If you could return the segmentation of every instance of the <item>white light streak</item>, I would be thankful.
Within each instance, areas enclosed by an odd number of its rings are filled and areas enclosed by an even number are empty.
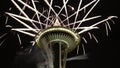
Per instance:
[[[111,30],[111,27],[108,21],[106,21],[107,27],[108,25],[109,30]]]
[[[75,8],[69,5],[67,5],[70,9],[71,7],[72,12],[74,9]]]
[[[49,8],[48,11],[48,18],[50,18],[51,8]],[[50,4],[52,7],[53,1],[53,0],[51,0]],[[46,22],[46,29],[48,25],[48,19]]]
[[[97,0],[94,0],[92,1],[80,9],[79,8],[79,12],[83,10],[85,8],[86,8],[95,2]],[[78,11],[75,12],[65,19],[64,18],[63,23],[65,21],[76,14],[77,12]]]
[[[68,1],[68,0],[67,1],[63,0],[63,6],[65,10],[66,17],[68,17],[68,13],[66,5]],[[67,24],[69,24],[69,19],[67,19]]]
[[[98,29],[100,27],[79,27],[77,28],[73,28],[76,29]]]
[[[96,29],[96,27],[86,27],[86,28],[82,30],[79,32],[77,33],[80,34],[81,34],[90,30],[95,29]],[[98,29],[99,28],[97,28],[97,29]]]
[[[83,44],[82,43],[83,53],[84,57],[86,54],[85,48]]]
[[[65,14],[61,14],[62,16],[67,17]]]
[[[2,35],[1,34],[0,39],[6,36],[8,33],[6,33]]]
[[[32,21],[32,22],[40,24],[39,21],[33,20],[34,19],[29,19],[25,17],[18,15],[12,13],[6,12],[6,14],[10,15],[8,16],[13,16],[19,18],[23,20],[30,21],[28,22]],[[44,25],[47,25],[43,23],[41,23]]]
[[[47,0],[44,0],[45,2],[49,7],[55,15],[56,17],[57,18],[61,21],[60,17],[59,17],[58,13],[56,13],[52,6],[52,5],[49,4]],[[61,22],[60,23],[64,25],[64,24],[65,23]],[[54,0],[52,0],[52,1],[53,1]]]
[[[66,4],[67,4],[69,0],[65,0],[67,1],[63,0],[63,5],[61,9],[58,13],[58,16],[62,11],[65,7],[66,8]],[[65,9],[65,10],[66,10],[66,9]]]
[[[5,38],[0,44],[1,47],[2,45],[6,40],[8,38]]]
[[[77,56],[79,53],[79,45],[77,48]]]
[[[87,42],[87,41],[83,36],[82,39],[83,39],[86,44]]]
[[[111,18],[110,20],[110,22],[111,20],[114,25],[115,23]]]
[[[31,42],[33,47],[35,45],[35,41],[30,41],[30,44]]]
[[[37,11],[35,11],[35,12],[37,16],[37,18],[40,24],[41,24],[40,19],[40,18]],[[33,0],[32,1],[32,3],[35,10],[37,10],[37,9]],[[40,25],[41,29],[43,29],[42,25]],[[37,29],[38,29],[38,28],[37,27]]]
[[[73,25],[81,22],[86,22],[86,21],[92,20],[92,19],[100,18],[101,17],[100,15],[99,16],[94,16],[94,17],[86,18],[88,18],[74,22],[67,25],[67,26]],[[78,28],[78,27],[75,27],[75,28]],[[80,27],[80,26],[79,26]]]
[[[35,32],[35,30],[38,31],[37,29],[32,29],[32,30],[27,28],[14,28],[11,30],[16,30],[20,31],[18,30],[23,31],[30,31],[34,30]]]
[[[92,34],[93,37],[98,44],[98,41],[96,37]]]
[[[21,39],[18,33],[17,35],[20,45],[22,44]]]
[[[19,2],[27,7],[33,11],[38,13],[42,16],[47,19],[51,22],[53,22],[45,16],[37,10],[36,10],[32,7],[20,0],[17,1]]]
[[[82,2],[82,0],[80,0],[77,10],[76,15],[74,21],[75,22],[77,21],[79,10],[81,6]],[[75,23],[73,25],[73,29],[75,27]]]
[[[100,24],[113,18],[118,18],[115,16],[111,16],[107,18],[94,24],[90,26],[87,28],[89,29],[85,29],[79,32],[78,34],[80,34],[88,31],[94,29],[93,26],[94,27]],[[89,28],[89,27],[91,27],[93,28]]]
[[[25,34],[32,37],[35,37],[35,34],[30,33],[25,31],[20,30],[16,30],[12,29],[12,30]]]
[[[90,38],[91,40],[92,38],[92,36],[90,32],[88,32],[88,34]]]
[[[7,25],[8,19],[8,17],[6,17],[5,25],[6,23]]]
[[[56,13],[52,6],[52,5],[49,4],[47,0],[44,0],[45,2],[54,13],[56,16],[57,17],[59,18],[58,14]],[[52,0],[52,1],[53,1],[54,0]]]
[[[97,4],[98,4],[99,0],[95,0],[97,1],[87,13],[84,17],[83,20],[87,17]],[[78,26],[79,27],[82,23],[81,21]]]
[[[117,18],[117,16],[109,16],[109,17],[103,20],[96,23],[90,26],[93,26],[91,27],[96,26],[104,22],[113,18]]]
[[[57,5],[53,6],[59,9],[61,9],[61,7]]]
[[[88,59],[87,55],[83,56],[85,55],[78,55],[80,56],[70,57],[72,58],[67,58],[67,61],[78,60],[83,60]]]
[[[19,19],[11,15],[10,16],[23,25],[28,28],[34,31],[33,32],[35,32],[37,33],[38,32],[33,30],[33,28],[28,25]]]
[[[108,28],[106,23],[105,22],[106,34],[108,37]]]
[[[20,7],[14,0],[12,0],[13,3],[18,9],[26,18],[30,19],[28,16]],[[36,25],[31,21],[30,21],[33,26],[37,29],[38,29]]]

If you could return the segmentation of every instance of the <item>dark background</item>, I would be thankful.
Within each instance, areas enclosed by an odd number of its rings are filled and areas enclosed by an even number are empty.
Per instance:
[[[95,42],[94,40],[89,42],[90,43],[86,44],[84,45],[89,47],[87,47],[90,52],[89,58],[91,58],[87,60],[75,61],[67,62],[67,68],[115,68],[119,66],[119,50],[120,52],[119,48],[120,42],[119,44],[120,40],[120,17],[119,19],[120,13],[119,1],[117,0],[101,0],[97,6],[97,9],[96,7],[95,11],[104,15],[107,16],[113,15],[118,16],[118,19],[115,19],[115,23],[117,24],[111,25],[112,31],[110,31],[108,36],[107,37],[105,36],[101,36],[101,33],[104,31],[101,31],[97,33],[96,33],[100,39],[99,43],[93,43]],[[0,34],[2,34],[6,32],[7,32],[10,34],[6,37],[9,38],[5,43],[3,47],[2,45],[0,48],[0,68],[11,68],[13,60],[14,60],[16,53],[16,52],[20,50],[19,47],[20,47],[18,42],[19,41],[14,39],[16,39],[16,34],[14,32],[8,31],[11,29],[9,28],[5,28],[4,23],[5,17],[4,12],[8,11],[9,6],[11,5],[10,0],[1,0],[0,3]],[[27,41],[26,43],[28,43]]]

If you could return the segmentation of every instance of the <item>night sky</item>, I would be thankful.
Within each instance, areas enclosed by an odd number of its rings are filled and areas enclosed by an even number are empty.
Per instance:
[[[89,56],[88,54],[89,59],[77,61],[73,61],[67,62],[67,68],[117,68],[115,67],[119,66],[119,62],[118,58],[119,53],[120,37],[120,17],[119,19],[120,13],[120,7],[118,0],[101,0],[97,6],[94,10],[96,13],[97,14],[101,14],[105,16],[109,16],[113,15],[114,16],[118,16],[118,19],[114,19],[115,22],[116,23],[111,25],[112,30],[110,32],[109,30],[109,35],[107,37],[105,33],[104,33],[105,31],[106,30],[101,28],[101,29],[97,31],[94,32],[97,32],[93,34],[96,34],[99,41],[99,43],[96,43],[95,40],[91,40],[86,44],[84,44],[86,48],[87,52],[88,50]],[[5,16],[4,12],[7,12],[12,3],[11,4],[10,0],[1,0],[0,3],[0,35],[5,34],[3,33],[8,33],[8,35],[4,38],[7,38],[6,42],[1,46],[0,47],[0,68],[14,68],[15,62],[14,62],[16,54],[17,53],[21,51],[21,52],[24,50],[20,49],[20,45],[19,45],[16,33],[12,31],[10,31],[11,27],[5,27],[4,23],[5,21]],[[25,66],[21,68],[37,68],[32,63],[28,63],[30,64],[22,65]],[[30,38],[27,38],[22,41],[26,42],[21,45],[26,45],[26,44],[28,45],[24,47],[26,48],[30,46],[29,42],[25,41],[25,40]],[[4,39],[3,37],[0,41],[0,42]],[[24,56],[24,60],[26,57],[27,56]],[[73,52],[69,54],[72,55]],[[23,37],[25,36],[27,35],[23,35]],[[36,49],[35,51],[37,51]],[[39,53],[39,50],[38,51]],[[29,56],[30,58],[30,55]]]

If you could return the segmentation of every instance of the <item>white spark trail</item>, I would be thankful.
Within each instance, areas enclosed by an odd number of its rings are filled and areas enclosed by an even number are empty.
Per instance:
[[[92,34],[93,37],[98,44],[98,41],[96,37]]]
[[[95,2],[97,0],[94,0],[92,1],[80,9],[79,10],[78,12],[82,11],[85,7],[86,8]],[[65,21],[76,14],[77,12],[78,11],[75,12],[65,19],[64,18],[63,23]]]
[[[106,23],[105,22],[106,34],[108,37],[108,28]]]
[[[57,18],[61,21],[61,20],[58,14],[59,13],[56,13],[52,6],[52,5],[49,4],[47,0],[44,0],[45,2],[53,12]],[[64,24],[65,23],[61,22],[60,23],[64,25]]]
[[[34,14],[31,19],[33,20],[35,18],[36,14]]]
[[[25,10],[26,6],[23,6],[22,10]],[[20,11],[19,15],[23,14],[21,13]],[[25,2],[27,3],[28,1],[28,0]]]
[[[95,0],[97,1],[87,13],[84,17],[83,20],[87,17],[97,4],[98,4],[99,0]],[[78,27],[84,22],[80,22],[77,27]]]
[[[60,14],[65,17],[67,16],[64,14]]]
[[[94,29],[93,27],[94,27],[104,22],[113,18],[117,18],[117,16],[111,16],[107,18],[94,24],[88,27],[90,27],[90,28],[82,30],[83,31],[78,32],[78,34],[80,34],[88,31]]]
[[[6,36],[8,33],[6,33],[2,35],[1,34],[0,39]]]
[[[41,14],[43,14],[48,11],[46,9],[45,11],[43,7],[43,10]],[[35,18],[36,14],[34,14],[32,18],[33,20]],[[39,15],[39,19],[41,16],[43,15]],[[38,14],[39,14],[39,13],[38,12]],[[41,23],[42,23],[42,22],[41,21]],[[40,24],[40,23],[39,22],[39,24]]]
[[[63,5],[61,9],[58,13],[59,16],[60,14],[64,8],[66,8],[66,4],[67,4],[69,0],[65,0],[67,1],[63,0]],[[67,9],[65,9],[65,10],[66,10]]]
[[[102,17],[100,16],[102,15],[97,15],[99,16],[96,16],[88,18],[81,20],[71,23],[66,26],[69,26],[75,24],[82,22],[88,21],[94,19]],[[78,28],[77,26],[75,29]]]
[[[39,22],[35,20],[26,18],[26,17],[21,16],[11,13],[6,12],[6,14],[10,15],[8,16],[13,16],[19,18],[30,22],[30,21],[40,24]],[[47,24],[42,23],[41,24],[45,25]]]
[[[69,5],[67,5],[70,9],[71,7],[72,12],[74,9],[75,8]]]
[[[39,3],[39,1],[37,0],[35,0],[33,1]]]
[[[22,44],[21,39],[18,33],[17,35],[20,45]]]
[[[47,19],[51,22],[53,22],[44,15],[37,10],[36,10],[32,7],[20,0],[17,1],[19,2],[27,7],[33,11],[38,13],[42,16]]]
[[[82,45],[83,53],[84,57],[86,54],[85,48],[83,44]]]
[[[94,29],[98,29],[98,26],[97,28],[95,27],[89,26],[91,27],[87,27],[79,32],[77,33],[80,34],[81,34],[90,30]]]
[[[25,28],[12,28],[12,30],[17,30],[20,31],[18,30],[23,31],[33,31],[31,29]],[[34,30],[38,31],[39,32],[41,30],[33,29]]]
[[[80,0],[77,10],[76,15],[74,21],[75,22],[77,21],[79,10],[81,6],[82,2],[82,0]],[[73,25],[73,29],[75,27],[75,23]]]
[[[18,9],[26,18],[30,19],[28,16],[20,7],[14,0],[11,0],[13,3]],[[30,21],[33,26],[37,29],[39,28],[31,21]]]
[[[5,24],[9,23],[8,22],[8,15],[6,18]]]
[[[32,51],[32,49],[30,49],[28,53],[31,53]]]
[[[90,32],[88,32],[88,34],[90,38],[91,40],[92,38],[92,36]]]
[[[5,22],[6,25],[8,23],[8,19],[9,19],[7,15]],[[12,9],[10,6],[9,11]]]
[[[63,4],[65,11],[66,17],[68,17],[68,13],[66,5],[68,1],[68,0],[67,1],[63,0]],[[67,19],[67,24],[69,24],[69,19]]]
[[[92,26],[93,27],[98,25],[104,22],[113,18],[117,18],[117,16],[109,16],[109,17],[103,20],[96,23],[90,26]]]
[[[13,18],[26,27],[32,30],[32,31],[37,33],[37,31],[33,30],[33,28],[28,25],[17,18],[11,15],[9,15]]]
[[[92,7],[87,13],[84,17],[83,19],[85,19],[95,7],[98,3],[100,0],[95,0],[96,2]]]
[[[51,8],[49,8],[48,13],[48,18],[50,18]],[[51,0],[50,4],[52,7],[53,1],[53,0]],[[46,29],[48,24],[48,19],[46,23]]]
[[[11,11],[12,7],[11,8],[10,6],[9,11]]]
[[[77,56],[79,53],[79,45],[77,48]]]
[[[77,29],[98,29],[98,27],[78,27]],[[77,28],[73,28],[75,29]]]
[[[40,19],[40,18],[37,11],[35,11],[35,12],[37,16],[37,18],[40,24],[41,24]],[[32,3],[35,10],[37,10],[36,6],[33,0],[32,1]],[[41,29],[43,29],[42,25],[40,25]]]
[[[53,6],[60,9],[61,9],[61,7],[57,5]]]
[[[85,56],[83,55],[78,55],[80,56],[70,57],[72,58],[67,58],[67,61],[78,60],[83,60],[88,58],[86,54]]]
[[[32,45],[33,47],[35,45],[35,41],[30,41],[30,42]]]
[[[98,3],[100,0],[95,0],[96,2],[87,13],[84,17],[83,19],[85,19],[95,7]]]
[[[49,4],[47,0],[44,0],[45,2],[53,12],[56,16],[57,17],[59,18],[58,14],[56,13],[52,6],[52,5]],[[53,1],[54,0],[52,0],[52,1]]]
[[[111,27],[108,21],[106,21],[107,27],[108,25],[109,30],[111,30]]]
[[[13,29],[12,30],[25,34],[32,37],[35,37],[35,34],[34,34],[27,32],[21,30],[17,30]]]
[[[1,47],[2,45],[6,40],[8,38],[5,38],[0,44]]]
[[[86,8],[84,8],[84,14],[86,12]]]
[[[87,42],[87,41],[83,36],[82,39],[83,39],[86,44]]]
[[[51,23],[52,25],[53,23],[53,19],[51,19],[52,22],[50,22],[46,19],[43,21],[47,24],[45,24],[45,28],[51,27]],[[49,17],[48,18],[48,19],[53,17],[51,16]]]
[[[111,18],[110,20],[114,25],[115,23]]]

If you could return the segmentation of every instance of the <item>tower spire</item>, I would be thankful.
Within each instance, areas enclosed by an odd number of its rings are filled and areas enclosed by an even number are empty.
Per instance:
[[[56,18],[54,23],[53,26],[61,26],[60,21],[59,22],[58,18]]]

